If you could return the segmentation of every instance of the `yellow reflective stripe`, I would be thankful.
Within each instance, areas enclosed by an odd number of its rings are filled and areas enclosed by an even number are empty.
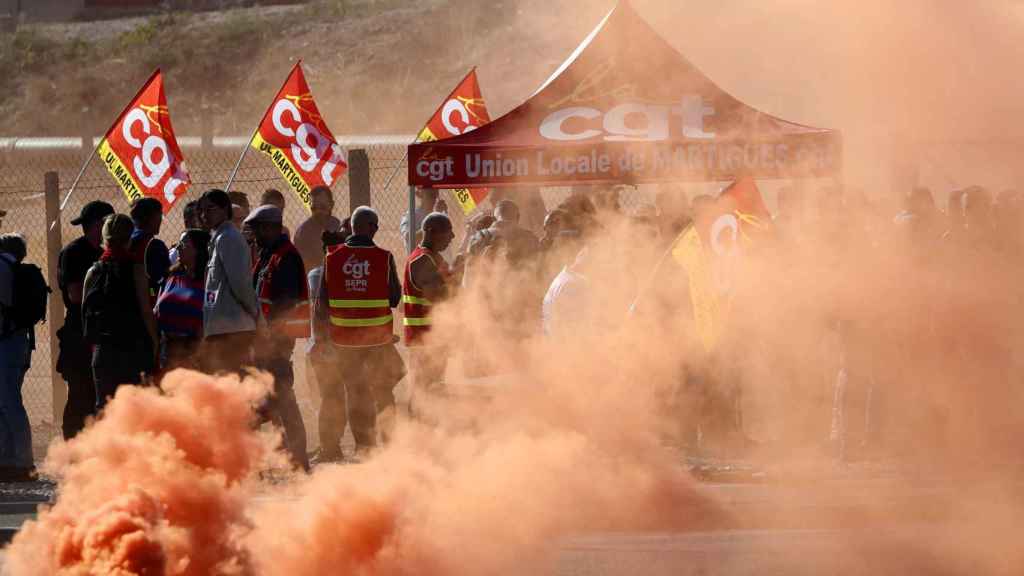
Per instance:
[[[403,325],[408,326],[417,327],[428,326],[432,324],[431,318],[427,317],[423,318],[413,318],[407,317],[403,319]]]
[[[329,302],[330,307],[335,308],[369,308],[390,307],[390,304],[388,300],[358,300],[336,299],[330,299]]]
[[[432,306],[432,302],[427,299],[410,295],[403,295],[402,298],[403,303],[419,305],[426,306]]]
[[[273,304],[272,300],[263,298],[260,298],[259,301],[261,304],[265,304],[269,305]]]
[[[369,327],[386,325],[392,321],[392,315],[387,315],[387,316],[371,318],[353,318],[355,319],[331,317],[330,320],[333,325],[341,327]]]

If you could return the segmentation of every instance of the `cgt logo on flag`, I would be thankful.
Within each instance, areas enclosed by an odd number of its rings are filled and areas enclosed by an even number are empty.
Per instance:
[[[183,158],[172,128],[161,73],[158,68],[115,121],[102,140],[98,148],[98,155],[130,201],[145,197],[151,197],[160,201],[166,213],[187,190],[190,180]]]
[[[460,135],[476,129],[490,122],[490,118],[484,100],[481,95],[474,68],[466,76],[449,95],[420,132],[416,142],[428,142]],[[452,191],[465,214],[471,213],[487,196],[489,191],[484,187],[474,189],[456,189]]]
[[[675,241],[671,250],[672,256],[687,272],[695,329],[706,350],[710,352],[716,347],[722,335],[729,316],[734,269],[737,258],[741,257],[746,248],[755,246],[759,238],[770,231],[770,217],[760,192],[752,178],[742,177],[724,189],[714,203],[699,210],[692,225],[686,228]]]
[[[322,117],[310,91],[299,62],[295,66],[263,118],[250,145],[270,157],[286,181],[305,206],[307,211],[311,211],[310,191],[317,186],[331,186],[347,171],[347,159],[344,151],[337,143]]]

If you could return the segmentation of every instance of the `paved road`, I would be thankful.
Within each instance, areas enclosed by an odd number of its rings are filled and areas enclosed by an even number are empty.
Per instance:
[[[621,575],[666,576],[711,575],[898,574],[927,573],[920,569],[921,550],[927,550],[932,534],[943,529],[941,519],[916,516],[908,511],[936,508],[936,503],[949,499],[950,493],[938,489],[924,490],[919,486],[908,493],[883,481],[829,482],[822,485],[799,485],[705,483],[698,489],[721,505],[733,520],[729,528],[704,532],[595,534],[575,538],[562,543],[555,571],[558,576],[617,576]],[[25,509],[9,504],[0,507],[0,527],[15,527],[29,517]]]

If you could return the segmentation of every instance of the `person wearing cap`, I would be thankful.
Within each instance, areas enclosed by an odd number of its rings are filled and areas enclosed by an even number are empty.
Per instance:
[[[84,428],[88,418],[95,414],[96,395],[91,365],[92,349],[84,340],[81,312],[84,279],[88,271],[104,252],[101,247],[103,218],[115,212],[110,204],[100,201],[93,201],[84,205],[79,215],[70,224],[82,227],[82,236],[72,241],[60,251],[58,262],[58,282],[65,309],[64,324],[58,331],[59,350],[57,364],[57,369],[67,384],[68,390],[62,418],[62,433],[65,440],[69,440]]]
[[[241,375],[244,367],[253,365],[251,351],[259,313],[252,278],[252,262],[248,245],[232,221],[232,202],[225,191],[213,189],[203,194],[200,205],[204,224],[210,231],[210,258],[206,273],[203,334],[204,338],[203,362],[205,371],[210,373],[231,372]]]
[[[163,208],[160,202],[154,198],[144,197],[132,202],[130,212],[134,227],[131,237],[129,249],[136,264],[143,268],[147,281],[151,305],[155,306],[157,297],[170,269],[170,259],[169,250],[165,243],[157,237],[161,229],[163,217]]]
[[[131,218],[120,213],[105,217],[102,230],[104,251],[87,273],[83,285],[82,317],[84,338],[94,346],[91,363],[96,391],[95,399],[97,415],[115,394],[119,386],[126,384],[141,384],[143,373],[154,373],[156,366],[158,340],[155,322],[149,300],[147,281],[142,267],[138,266],[129,249],[134,226]]]
[[[252,211],[243,223],[253,231],[259,252],[253,272],[254,287],[259,301],[260,315],[255,347],[256,367],[266,371],[274,377],[273,395],[267,402],[262,412],[282,429],[285,446],[295,466],[308,471],[309,465],[306,449],[306,432],[294,392],[294,373],[292,358],[296,338],[307,338],[310,333],[309,295],[306,274],[302,259],[294,245],[283,232],[282,211],[274,205],[263,205]]]
[[[394,333],[392,309],[400,304],[402,290],[394,258],[390,252],[376,245],[374,239],[379,227],[379,216],[371,207],[361,206],[351,216],[352,235],[343,244],[331,247],[326,255],[321,295],[317,299],[316,317],[317,341],[332,343],[326,359],[334,369],[321,371],[317,376],[326,376],[330,380],[319,382],[328,406],[335,414],[344,409],[344,395],[347,391],[349,422],[359,453],[364,453],[377,445],[377,432],[385,442],[389,438],[395,414],[394,386],[405,376],[405,366],[395,346],[398,339]],[[338,459],[342,456],[338,440],[343,428],[332,437],[321,439],[321,460]]]

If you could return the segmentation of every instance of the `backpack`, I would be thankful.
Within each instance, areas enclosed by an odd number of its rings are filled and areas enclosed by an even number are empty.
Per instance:
[[[92,280],[85,287],[82,304],[83,336],[88,343],[95,344],[105,340],[112,339],[122,343],[137,337],[145,331],[140,312],[135,304],[136,295],[131,263],[101,261],[94,264],[90,272]]]
[[[40,268],[34,264],[24,263],[9,263],[12,271],[12,306],[5,313],[6,328],[5,333],[10,333],[18,330],[29,329],[46,320],[49,295],[51,291],[45,280]]]

